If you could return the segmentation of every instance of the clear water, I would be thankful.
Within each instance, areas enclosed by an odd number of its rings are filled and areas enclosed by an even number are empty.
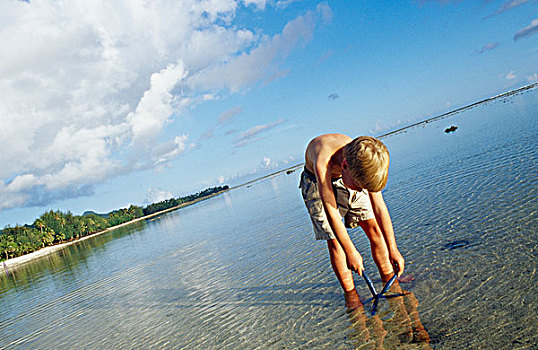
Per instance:
[[[429,348],[447,349],[460,348],[535,349],[538,342],[538,292],[536,278],[538,244],[536,212],[537,169],[538,89],[494,102],[385,138],[391,154],[391,174],[384,195],[394,222],[399,247],[407,262],[405,274],[415,280],[399,285],[410,294],[382,302],[376,317],[366,316],[372,305],[367,304],[365,312],[346,313],[342,292],[333,274],[324,242],[316,242],[297,187],[299,172],[274,176],[147,222],[139,223],[87,240],[21,266],[0,277],[0,348],[100,348],[278,349]],[[352,237],[364,258],[367,271],[376,276],[367,240],[361,230],[352,230]],[[357,275],[356,281],[362,300],[370,296],[364,283]],[[447,135],[442,130],[451,125],[458,125],[457,131]]]

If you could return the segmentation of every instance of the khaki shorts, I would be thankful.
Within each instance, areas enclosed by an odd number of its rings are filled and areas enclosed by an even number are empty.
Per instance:
[[[340,217],[344,219],[344,223],[347,228],[353,228],[358,226],[359,222],[375,218],[367,190],[356,191],[346,188],[340,178],[332,180],[333,191],[334,191]],[[315,176],[306,169],[301,175],[300,185],[299,186],[309,214],[312,221],[315,236],[317,240],[328,240],[336,238],[328,222],[320,197],[318,187]]]

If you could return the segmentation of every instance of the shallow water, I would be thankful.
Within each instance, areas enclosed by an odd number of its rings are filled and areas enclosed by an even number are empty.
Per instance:
[[[384,195],[394,222],[399,248],[407,260],[405,275],[415,279],[400,286],[411,294],[382,302],[377,316],[368,318],[371,304],[366,305],[366,312],[346,313],[340,288],[333,274],[324,243],[316,242],[297,187],[299,172],[274,176],[166,215],[98,236],[21,266],[0,277],[0,348],[217,348],[280,349],[427,348],[475,348],[520,349],[535,348],[538,341],[536,267],[538,243],[536,218],[538,93],[537,89],[497,101],[383,139],[391,152],[391,174]],[[350,231],[370,275],[376,275],[367,240],[360,230]],[[356,275],[357,288],[363,300],[370,296],[364,282]],[[457,131],[447,135],[442,130],[451,125],[458,125]],[[427,343],[420,325],[424,326],[431,341]]]

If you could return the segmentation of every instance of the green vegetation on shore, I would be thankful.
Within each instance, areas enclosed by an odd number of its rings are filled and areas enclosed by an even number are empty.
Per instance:
[[[139,206],[132,205],[128,208],[124,208],[112,211],[107,214],[97,214],[89,211],[80,216],[74,215],[70,212],[65,213],[51,210],[43,214],[30,225],[7,227],[0,231],[0,261],[28,254],[44,247],[90,235],[114,226],[122,224],[144,216],[154,214],[184,204],[198,200],[229,189],[229,186],[219,186],[206,189],[198,193],[182,197],[168,199],[160,202],[151,204],[143,208]]]

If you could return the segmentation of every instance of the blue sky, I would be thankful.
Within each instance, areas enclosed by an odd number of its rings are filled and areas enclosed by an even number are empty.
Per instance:
[[[301,162],[308,140],[322,133],[339,132],[354,136],[381,133],[538,80],[538,1],[523,0],[475,1],[337,1],[333,2],[244,0],[120,1],[106,4],[93,0],[64,2],[7,0],[0,3],[0,45],[3,51],[0,70],[0,226],[30,223],[47,209],[71,210],[76,215],[88,210],[106,212],[133,204],[141,205],[223,184],[234,185]]]

